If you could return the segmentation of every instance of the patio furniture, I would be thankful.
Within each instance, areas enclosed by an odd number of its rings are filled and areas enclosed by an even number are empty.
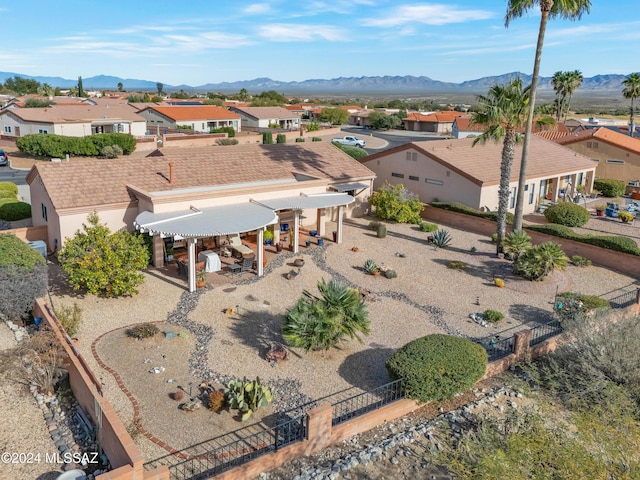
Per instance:
[[[205,272],[216,272],[221,270],[221,262],[218,254],[210,250],[206,250],[198,253],[198,261],[205,261]]]
[[[235,264],[240,266],[241,270],[241,272],[251,271],[253,269],[254,261],[254,256],[250,256],[248,257],[244,257],[240,260],[235,263]]]
[[[241,265],[236,263],[233,263],[228,265],[228,268],[231,275],[235,275],[242,272],[242,267]]]
[[[251,249],[243,244],[239,235],[240,234],[229,234],[228,236],[229,244],[234,253],[237,258],[244,257],[250,255],[254,253]]]

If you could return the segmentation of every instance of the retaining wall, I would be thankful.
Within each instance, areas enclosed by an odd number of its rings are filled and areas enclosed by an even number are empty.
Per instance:
[[[9,233],[13,234],[20,239],[27,242],[40,240],[47,243],[48,239],[48,234],[47,225],[41,226],[16,228],[5,230],[0,231],[1,234]],[[49,248],[47,244],[47,249],[49,252]]]

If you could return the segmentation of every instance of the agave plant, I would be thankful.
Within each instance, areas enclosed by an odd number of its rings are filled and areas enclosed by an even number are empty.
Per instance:
[[[433,235],[433,240],[432,242],[436,248],[444,248],[449,245],[452,239],[448,231],[444,230],[437,230]]]
[[[252,381],[248,381],[246,377],[241,380],[230,380],[224,390],[224,392],[227,403],[231,409],[238,409],[242,415],[241,420],[245,421],[256,411],[260,408],[269,405],[273,400],[273,389],[261,384],[259,377]]]
[[[372,275],[376,274],[377,273],[379,269],[377,265],[374,260],[370,259],[369,259],[365,261],[364,265],[364,269],[365,273]]]
[[[566,268],[568,259],[559,244],[552,242],[545,242],[531,248],[522,254],[514,265],[514,269],[517,274],[521,275],[530,280],[542,280],[555,269],[563,270]]]
[[[503,242],[504,252],[512,258],[514,262],[518,260],[518,258],[532,246],[531,242],[531,238],[525,231],[520,230],[507,234]]]

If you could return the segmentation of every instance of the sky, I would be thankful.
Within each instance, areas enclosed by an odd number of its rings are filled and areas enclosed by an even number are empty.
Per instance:
[[[467,80],[513,72],[532,73],[540,15],[538,6],[505,28],[506,0],[454,0],[420,1],[398,0],[336,0],[202,1],[170,2],[141,0],[96,2],[27,0],[23,2],[0,0],[1,35],[0,40],[0,70],[34,76],[57,76],[72,79],[104,75],[160,82],[166,85],[200,85],[265,77],[281,81],[391,75],[427,76],[435,80],[458,83]],[[640,0],[591,0],[591,12],[578,21],[552,20],[548,23],[540,72],[543,77],[560,70],[580,70],[586,78],[599,74],[627,74],[640,70],[640,59],[634,52],[640,43]]]

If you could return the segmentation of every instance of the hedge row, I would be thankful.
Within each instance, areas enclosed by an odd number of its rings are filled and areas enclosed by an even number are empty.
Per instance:
[[[27,154],[42,157],[53,157],[61,158],[68,154],[71,156],[96,156],[100,155],[104,147],[116,145],[122,148],[124,154],[130,154],[135,150],[136,142],[134,137],[130,134],[114,133],[107,133],[82,137],[72,137],[49,134],[32,134],[23,136],[18,138],[16,144],[20,151]]]
[[[622,180],[608,179],[598,179],[594,181],[594,189],[600,191],[604,197],[609,197],[611,198],[621,196],[625,193],[625,184]]]
[[[456,202],[432,202],[429,204],[433,207],[465,214],[487,219],[494,221],[497,221],[497,211],[484,212],[468,206],[464,204]],[[512,225],[514,217],[513,213],[509,212],[507,214],[507,223]]]
[[[619,236],[604,236],[587,234],[587,235],[576,233],[570,228],[562,225],[554,224],[548,224],[544,225],[535,225],[527,226],[524,228],[534,231],[572,240],[579,242],[593,245],[598,247],[630,254],[640,256],[640,249],[635,241],[627,237]]]

